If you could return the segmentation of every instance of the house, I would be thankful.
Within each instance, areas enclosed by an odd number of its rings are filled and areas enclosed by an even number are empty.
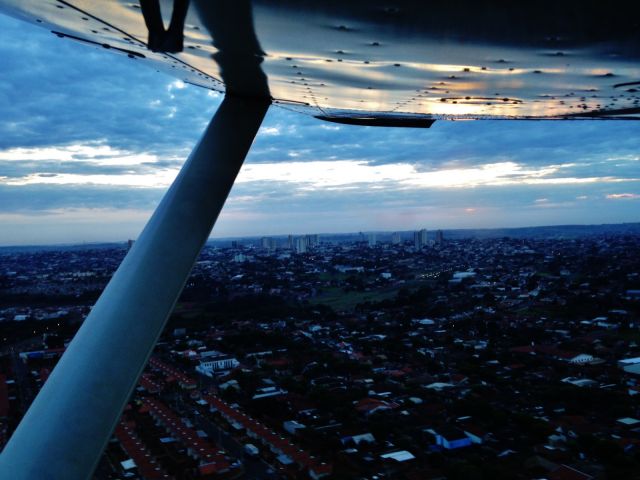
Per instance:
[[[312,466],[309,467],[309,475],[313,480],[317,480],[324,477],[329,476],[332,472],[332,465],[322,462],[314,462]]]
[[[306,429],[306,425],[300,423],[294,420],[289,420],[291,421],[287,421],[283,422],[283,429],[292,435],[295,435],[298,430],[301,430]]]
[[[357,446],[361,443],[366,443],[371,444],[375,443],[375,437],[370,433],[366,433],[362,434],[342,437],[341,442],[344,446],[352,442]]]
[[[368,416],[380,411],[389,410],[393,409],[398,408],[399,405],[394,402],[371,398],[365,398],[355,403],[355,407],[358,412],[363,413]]]
[[[596,381],[586,378],[566,377],[561,380],[561,382],[570,384],[579,387],[594,387],[598,385]]]
[[[422,319],[418,319],[412,320],[412,323],[417,324],[424,326],[432,326],[436,324],[437,323],[433,320],[428,318],[424,318]]]
[[[252,400],[257,400],[269,397],[284,395],[288,393],[287,390],[274,386],[270,386],[268,387],[258,388],[252,398]]]
[[[397,462],[404,462],[410,460],[415,459],[415,456],[406,450],[391,452],[384,454],[380,455],[380,458],[385,459],[389,459],[393,460]]]
[[[568,363],[576,365],[581,365],[593,362],[595,359],[592,355],[586,354],[579,354],[569,359],[568,358]]]
[[[472,443],[477,444],[482,444],[487,435],[479,426],[468,424],[461,427],[464,432],[470,439]]]
[[[618,423],[627,427],[636,427],[640,424],[640,420],[630,417],[624,417],[616,420],[617,422]]]
[[[432,434],[435,438],[436,445],[448,450],[467,447],[472,445],[472,440],[465,432],[458,428],[450,426],[443,427],[438,427],[437,430],[431,429],[424,430],[427,432]]]
[[[212,377],[214,372],[218,371],[229,370],[238,367],[240,364],[235,357],[223,355],[212,359],[208,359],[204,361],[201,361],[199,365],[195,367],[197,372],[207,376]]]
[[[424,388],[434,390],[438,392],[439,392],[446,389],[454,387],[454,385],[450,383],[442,382],[435,382],[424,386]]]

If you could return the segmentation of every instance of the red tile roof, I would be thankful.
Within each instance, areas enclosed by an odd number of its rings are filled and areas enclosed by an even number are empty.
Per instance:
[[[149,365],[152,369],[161,371],[166,377],[166,382],[171,382],[177,380],[182,388],[194,388],[197,386],[197,382],[192,378],[175,368],[166,364],[157,358],[153,357],[149,360]]]
[[[360,412],[368,413],[372,413],[378,410],[385,410],[394,409],[398,407],[399,405],[393,402],[388,402],[383,400],[371,398],[364,398],[357,402],[355,408]]]
[[[231,465],[224,455],[218,452],[218,449],[207,441],[198,436],[197,432],[193,429],[186,426],[178,416],[159,400],[147,397],[143,399],[143,403],[147,410],[169,433],[186,447],[191,455],[200,461],[201,466],[206,466],[208,473],[222,473],[228,471]]]
[[[143,373],[142,377],[140,378],[139,385],[143,387],[147,392],[152,393],[158,393],[164,390],[165,385],[164,382],[156,380],[153,376],[147,373]]]
[[[302,468],[311,470],[315,472],[318,477],[330,473],[332,469],[332,465],[320,461],[291,442],[288,438],[281,436],[258,421],[238,410],[232,407],[218,397],[211,395],[207,395],[202,398],[209,403],[209,405],[217,409],[228,422],[236,422],[241,425],[246,430],[253,433],[265,444],[272,446],[281,453],[289,457]]]
[[[138,469],[139,474],[145,479],[153,480],[158,479],[167,479],[171,478],[162,468],[158,463],[155,457],[153,456],[135,433],[133,423],[128,423],[123,420],[119,423],[114,432],[123,449],[134,461]]]

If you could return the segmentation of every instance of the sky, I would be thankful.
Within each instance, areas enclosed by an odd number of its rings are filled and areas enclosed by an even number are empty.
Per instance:
[[[640,122],[519,122],[513,121],[437,122],[429,129],[401,129],[336,125],[274,107],[269,111],[211,237],[395,230],[510,227],[568,224],[596,224],[640,221]],[[58,38],[46,30],[0,14],[0,245],[44,244],[119,241],[137,237],[221,101],[221,95],[182,82],[119,55]]]

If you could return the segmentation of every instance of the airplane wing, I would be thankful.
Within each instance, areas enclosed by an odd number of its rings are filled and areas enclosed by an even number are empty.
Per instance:
[[[67,1],[3,0],[0,5],[4,12],[45,27],[66,41],[76,41],[110,50],[195,85],[222,92],[226,89],[247,96],[269,95],[273,104],[328,120],[353,124],[403,126],[429,126],[435,119],[640,119],[640,30],[637,17],[627,12],[627,4],[616,0],[605,5],[598,1],[484,2],[461,1],[445,4],[432,2],[308,1],[244,1],[192,2],[183,24],[184,41],[180,52],[152,51],[148,48],[149,32],[140,7],[153,2],[71,0]],[[182,2],[165,0],[158,3],[164,25],[169,25],[175,8]],[[268,92],[251,80],[259,73],[267,76]],[[240,52],[233,37],[253,37]]]

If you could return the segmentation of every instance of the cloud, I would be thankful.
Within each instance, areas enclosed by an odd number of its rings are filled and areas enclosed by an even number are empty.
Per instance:
[[[120,187],[156,188],[170,185],[178,173],[170,170],[164,170],[145,175],[127,174],[112,175],[96,174],[33,174],[17,179],[0,180],[0,182],[10,186],[18,186],[39,184],[42,185],[86,185]]]
[[[270,163],[249,164],[244,167],[237,182],[286,182],[300,185],[307,189],[331,188],[358,185],[373,189],[377,183],[386,188],[471,188],[481,186],[499,186],[527,184],[544,185],[556,185],[582,183],[608,183],[630,181],[622,177],[589,177],[579,178],[563,175],[563,171],[575,165],[544,165],[531,167],[513,162],[490,163],[478,167],[442,168],[425,171],[419,171],[416,166],[408,163],[379,164],[362,160],[333,160],[331,161],[286,161]]]
[[[636,202],[608,200],[635,200],[640,186],[640,122],[436,122],[431,129],[396,129],[335,125],[273,106],[269,111],[216,226],[215,235],[326,231],[528,225],[556,223],[594,223],[640,220]],[[40,232],[46,238],[82,240],[101,230],[124,239],[138,232],[195,144],[221,102],[221,96],[142,66],[141,62],[56,37],[45,30],[0,15],[0,58],[4,59],[0,88],[0,244],[34,241]],[[129,220],[118,223],[118,211]]]
[[[116,149],[98,142],[93,142],[86,144],[77,144],[57,146],[22,148],[11,148],[0,152],[0,161],[6,161],[23,162],[28,161],[51,162],[92,162],[101,165],[120,165],[135,166],[146,163],[157,161],[157,156],[142,152],[130,152]]]
[[[638,199],[640,198],[640,194],[630,193],[619,193],[615,194],[610,194],[606,195],[607,200],[608,199]]]
[[[168,84],[167,89],[170,92],[174,90],[175,89],[181,90],[185,88],[186,84],[181,80],[175,80]]]
[[[281,134],[280,129],[279,127],[275,126],[271,127],[261,127],[259,130],[259,135],[264,136],[277,136]]]

